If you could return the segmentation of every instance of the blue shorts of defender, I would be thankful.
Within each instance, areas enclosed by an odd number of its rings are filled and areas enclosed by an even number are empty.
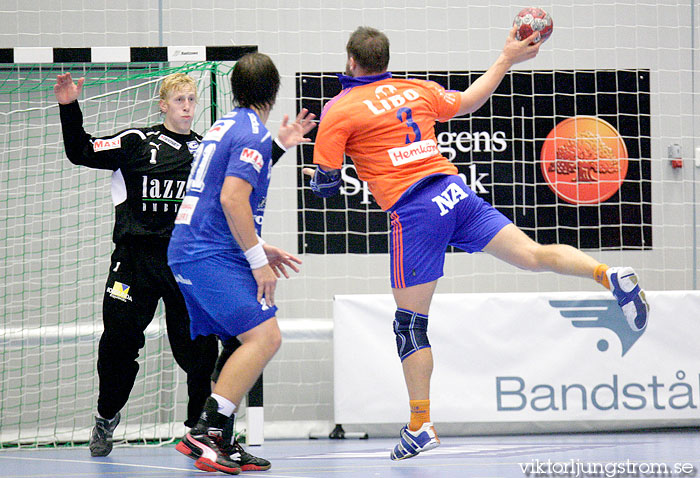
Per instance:
[[[250,330],[276,315],[277,306],[269,307],[257,301],[257,285],[249,265],[245,258],[231,253],[221,253],[192,262],[176,263],[170,265],[185,300],[190,318],[190,330],[192,338],[214,334],[225,341]]]
[[[389,210],[391,222],[390,237],[391,288],[404,288],[434,281],[443,276],[446,247],[451,245],[470,253],[481,251],[501,229],[512,222],[487,202],[477,196],[464,182],[460,176],[439,174],[427,177],[409,188]]]

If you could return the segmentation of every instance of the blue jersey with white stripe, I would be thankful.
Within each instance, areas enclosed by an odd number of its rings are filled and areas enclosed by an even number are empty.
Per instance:
[[[243,256],[243,252],[234,238],[226,221],[220,201],[220,196],[225,177],[230,176],[241,178],[251,184],[250,204],[257,234],[260,235],[272,165],[271,156],[272,142],[270,133],[253,110],[246,108],[236,108],[215,123],[204,137],[195,157],[187,185],[187,192],[177,216],[169,248],[169,263],[185,262],[227,251]]]

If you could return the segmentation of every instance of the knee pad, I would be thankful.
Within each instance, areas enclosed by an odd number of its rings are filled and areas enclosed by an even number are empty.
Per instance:
[[[394,332],[396,336],[397,350],[401,361],[415,352],[420,349],[430,347],[427,335],[428,316],[420,314],[403,309],[397,309],[394,322],[393,321]]]

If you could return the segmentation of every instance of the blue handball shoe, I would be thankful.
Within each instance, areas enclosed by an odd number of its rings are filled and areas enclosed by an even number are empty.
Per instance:
[[[432,422],[427,422],[422,425],[420,429],[416,431],[410,431],[406,425],[401,429],[400,436],[400,441],[394,448],[390,455],[391,460],[401,460],[413,457],[422,452],[430,450],[439,446],[440,442]]]
[[[650,308],[645,296],[644,291],[638,286],[638,277],[633,269],[628,267],[611,267],[606,271],[612,292],[622,310],[627,321],[631,329],[635,331],[641,331],[646,327],[648,320]]]

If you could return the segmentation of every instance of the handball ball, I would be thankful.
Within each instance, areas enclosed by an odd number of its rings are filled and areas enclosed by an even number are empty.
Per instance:
[[[516,16],[513,23],[516,28],[516,38],[519,40],[529,37],[533,32],[540,32],[540,41],[544,42],[552,34],[553,28],[553,21],[550,15],[540,8],[532,7],[521,10]]]

